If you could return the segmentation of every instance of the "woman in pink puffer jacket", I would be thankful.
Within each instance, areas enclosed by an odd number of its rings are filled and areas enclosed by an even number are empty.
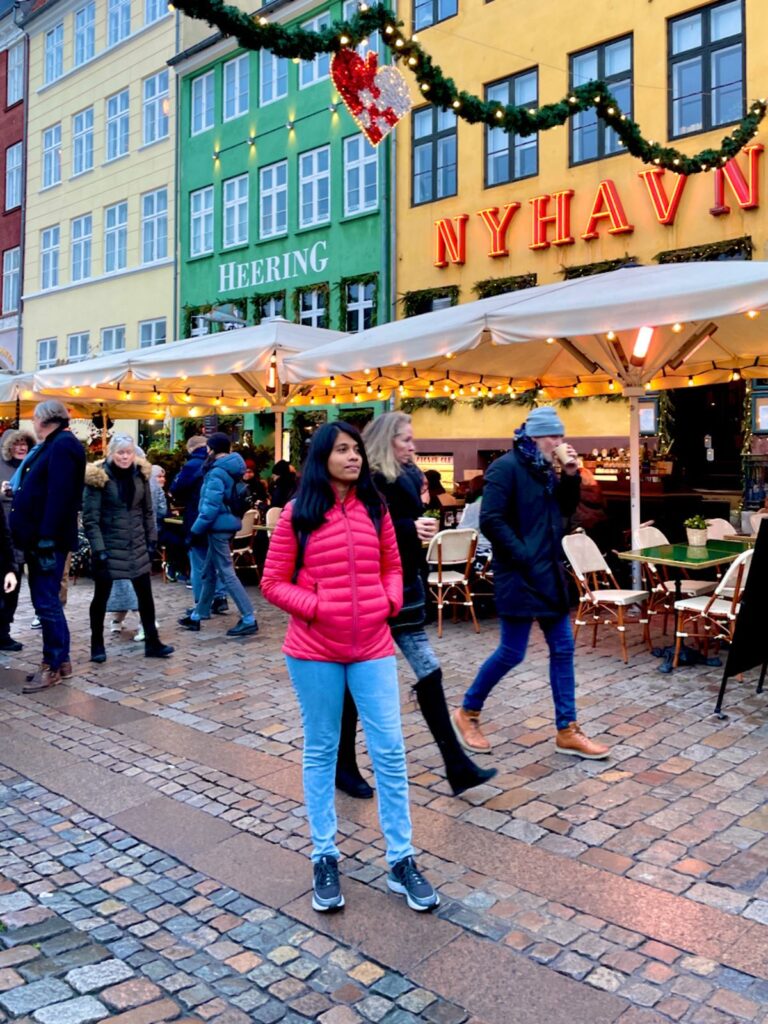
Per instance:
[[[405,896],[411,909],[422,911],[438,906],[439,896],[417,868],[413,856],[405,758],[394,647],[387,621],[402,605],[402,574],[394,531],[389,515],[372,481],[360,433],[352,425],[340,422],[323,425],[313,436],[297,496],[280,517],[269,547],[262,583],[263,596],[292,616],[283,648],[289,672],[300,703],[304,732],[303,773],[305,800],[313,843],[313,909],[324,912],[344,906],[338,875],[339,850],[336,844],[335,773],[345,686],[349,687],[362,721],[377,782],[379,816],[387,851],[389,889]]]

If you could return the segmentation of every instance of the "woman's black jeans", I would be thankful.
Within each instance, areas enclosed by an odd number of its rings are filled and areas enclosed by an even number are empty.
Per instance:
[[[91,647],[104,647],[104,623],[107,605],[113,582],[111,578],[104,576],[96,576],[94,583],[94,592],[90,607]],[[155,622],[155,607],[152,592],[150,575],[146,573],[131,580],[138,602],[140,619],[144,630],[146,642],[153,643],[159,639]]]

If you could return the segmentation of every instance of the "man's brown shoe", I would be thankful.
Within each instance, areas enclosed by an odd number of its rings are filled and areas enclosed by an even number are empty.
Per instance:
[[[583,732],[578,723],[572,722],[565,728],[557,731],[556,738],[556,750],[562,753],[581,757],[587,759],[605,759],[609,754],[609,748],[589,739]]]
[[[62,663],[59,670],[62,679],[67,679],[73,677],[73,670],[71,661],[67,661]],[[41,673],[49,668],[48,663],[42,662],[39,669],[26,675],[26,681],[31,682],[39,677]]]
[[[53,670],[46,666],[37,673],[31,682],[23,688],[22,693],[36,693],[58,685],[61,681],[61,674],[59,670]]]
[[[470,711],[461,707],[454,710],[451,716],[451,721],[457,737],[461,745],[468,751],[478,753],[485,753],[491,750],[492,746],[481,730],[479,719],[480,711]]]

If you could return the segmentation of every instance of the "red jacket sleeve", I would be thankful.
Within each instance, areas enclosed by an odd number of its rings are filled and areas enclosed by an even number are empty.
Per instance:
[[[298,550],[298,542],[291,523],[292,506],[288,505],[283,511],[279,518],[270,542],[261,583],[262,594],[266,600],[292,615],[296,616],[311,622],[316,616],[318,600],[316,592],[308,589],[292,582]]]
[[[380,547],[381,555],[381,579],[386,594],[390,602],[392,615],[398,614],[402,607],[403,601],[403,577],[401,564],[395,532],[389,512],[385,511],[382,522]]]

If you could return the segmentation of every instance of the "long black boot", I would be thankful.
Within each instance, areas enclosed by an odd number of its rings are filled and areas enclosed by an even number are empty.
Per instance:
[[[451,723],[442,685],[442,669],[437,669],[414,684],[414,690],[425,721],[442,755],[445,765],[447,779],[455,795],[487,782],[497,774],[497,768],[482,769],[475,765],[462,749],[457,739]]]
[[[362,776],[357,765],[355,752],[358,715],[356,706],[348,688],[345,687],[340,739],[337,761],[335,780],[336,787],[351,796],[360,799],[369,799],[373,797],[373,789]]]

